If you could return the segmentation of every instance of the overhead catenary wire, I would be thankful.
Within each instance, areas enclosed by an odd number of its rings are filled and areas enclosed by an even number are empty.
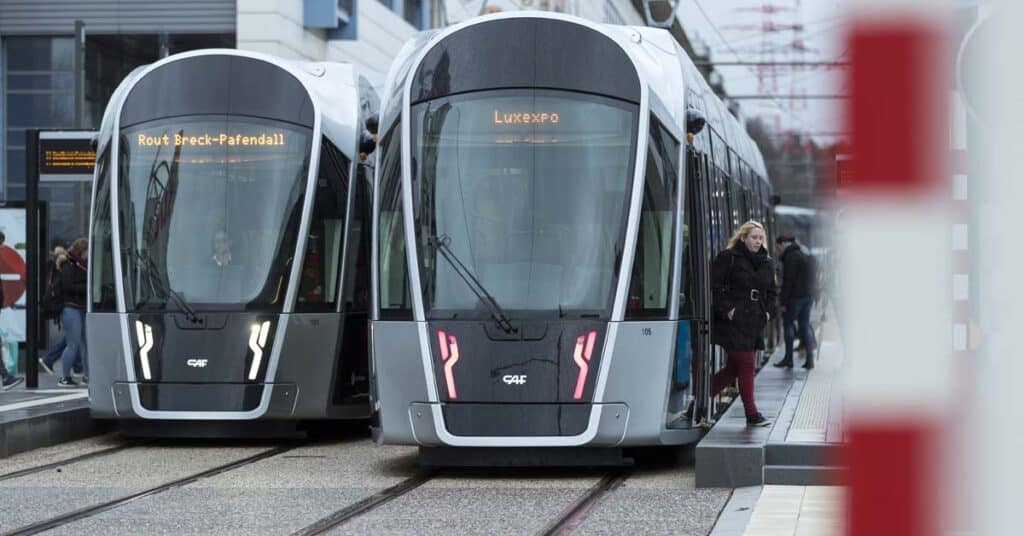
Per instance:
[[[742,62],[743,58],[732,46],[707,13],[699,0],[693,0],[693,3],[718,37],[722,42],[735,57],[737,61]],[[805,120],[785,107],[783,103],[774,94],[768,94],[769,97],[779,110],[789,115],[795,119],[801,124],[804,129],[808,128]],[[745,66],[746,69],[756,76],[756,72],[749,66]]]

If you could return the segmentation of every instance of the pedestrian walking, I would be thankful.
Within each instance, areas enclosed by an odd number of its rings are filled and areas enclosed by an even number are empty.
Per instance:
[[[59,268],[59,274],[62,297],[64,305],[60,317],[66,341],[66,346],[62,354],[62,376],[58,383],[59,387],[74,387],[78,385],[72,378],[72,367],[77,353],[81,361],[83,372],[82,383],[88,384],[88,358],[85,328],[88,244],[86,238],[77,238],[68,249],[68,260]]]
[[[7,364],[3,362],[2,355],[0,351],[0,389],[6,391],[18,385],[24,381],[23,377],[10,374],[7,369]],[[5,297],[2,284],[0,284],[0,309],[1,311],[5,303]],[[4,247],[5,237],[4,233],[0,231],[0,248]],[[1,340],[0,344],[4,344]]]
[[[46,277],[46,287],[48,288],[54,284],[58,277],[59,269],[68,259],[67,252],[65,248],[61,246],[56,246],[51,257],[47,262]],[[62,332],[62,334],[39,360],[41,369],[49,374],[54,374],[53,368],[56,362],[61,356],[66,346],[66,340]],[[81,366],[76,356],[76,361],[73,366],[79,370]],[[58,322],[58,329],[61,327]]]
[[[715,374],[712,383],[712,395],[716,395],[725,387],[737,379],[748,426],[767,426],[772,423],[758,411],[754,398],[756,352],[765,348],[763,333],[768,322],[776,313],[776,289],[774,269],[768,252],[764,245],[766,235],[762,224],[752,220],[743,224],[729,241],[728,247],[717,255],[713,261],[711,277],[714,315],[712,341],[726,350],[727,365]]]
[[[810,317],[817,290],[817,275],[814,268],[815,264],[792,236],[780,235],[776,240],[776,247],[782,266],[782,286],[780,294],[780,304],[782,308],[785,344],[785,353],[783,358],[773,366],[790,368],[794,366],[793,355],[794,343],[798,330],[801,343],[806,357],[803,367],[809,369],[814,368],[814,354],[816,343],[810,323]]]

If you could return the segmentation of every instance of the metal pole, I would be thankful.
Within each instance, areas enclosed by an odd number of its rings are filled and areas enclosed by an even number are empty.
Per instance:
[[[166,58],[170,53],[170,40],[169,35],[167,31],[162,31],[159,35],[159,40],[158,57],[161,59]]]
[[[39,142],[39,131],[34,129],[26,131],[26,240],[27,244],[26,255],[26,348],[26,387],[31,388],[38,388],[38,333],[39,321],[38,316],[39,280],[39,241],[38,198],[39,176],[38,162]]]
[[[75,44],[74,61],[74,87],[75,109],[75,127],[81,129],[85,128],[84,122],[85,118],[85,100],[84,96],[85,88],[85,23],[81,20],[76,20],[74,24],[74,40]]]
[[[815,62],[799,61],[698,61],[694,64],[699,67],[744,66],[753,67],[766,66],[789,67],[833,68],[842,68],[850,66],[850,62],[830,61],[819,61]]]

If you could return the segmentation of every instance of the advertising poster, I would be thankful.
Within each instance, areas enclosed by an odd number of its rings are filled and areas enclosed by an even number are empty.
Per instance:
[[[0,283],[3,287],[4,300],[0,312],[0,335],[5,343],[24,342],[26,337],[26,212],[24,208],[0,207],[0,232],[4,233],[6,240],[0,248]]]

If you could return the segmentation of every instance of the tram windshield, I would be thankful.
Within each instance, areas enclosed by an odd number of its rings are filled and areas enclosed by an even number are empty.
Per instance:
[[[486,317],[493,312],[435,245],[443,241],[448,252],[460,260],[488,294],[513,318],[543,314],[608,316],[619,267],[633,167],[637,116],[636,106],[612,99],[560,91],[504,90],[468,94],[421,103],[412,108],[412,164],[417,243],[425,310],[430,318]]]
[[[138,309],[187,309],[190,305],[221,310],[243,309],[281,310],[297,241],[304,187],[307,182],[311,136],[309,129],[285,123],[248,117],[203,115],[148,122],[122,130],[119,147],[121,164],[119,194],[125,285],[128,307]]]

